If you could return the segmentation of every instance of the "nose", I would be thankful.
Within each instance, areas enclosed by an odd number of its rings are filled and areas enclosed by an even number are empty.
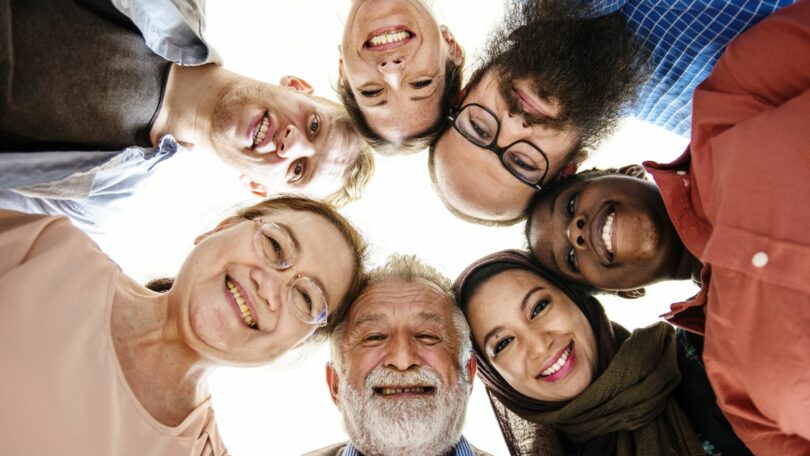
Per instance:
[[[288,124],[281,139],[281,143],[276,152],[278,156],[285,158],[296,159],[302,157],[310,156],[314,155],[314,150],[311,146],[308,141],[301,140],[301,134],[297,127],[292,124]]]
[[[283,270],[277,270],[264,267],[258,267],[251,270],[250,275],[256,286],[259,296],[267,301],[269,308],[272,312],[277,312],[282,306],[286,306],[286,301],[288,297],[289,285],[295,280],[296,275],[291,268]]]
[[[401,56],[389,56],[378,63],[378,70],[382,75],[388,85],[394,89],[399,88],[403,67],[404,69],[405,58]]]
[[[529,140],[533,132],[531,126],[525,122],[521,115],[512,114],[506,108],[500,117],[500,131],[497,139],[499,147],[504,147],[519,140]]]
[[[538,360],[543,360],[550,355],[550,351],[553,341],[552,335],[546,331],[542,331],[539,333],[527,334],[528,338],[524,338],[524,340],[532,341],[528,344],[527,351],[527,359],[535,361]]]
[[[578,250],[583,250],[587,249],[586,237],[587,235],[585,228],[586,224],[585,216],[579,214],[574,216],[566,229],[566,236],[573,247]]]
[[[394,368],[401,371],[405,371],[413,367],[421,366],[421,362],[415,342],[410,335],[402,333],[397,333],[392,335],[387,348],[388,348],[383,362],[386,367]]]

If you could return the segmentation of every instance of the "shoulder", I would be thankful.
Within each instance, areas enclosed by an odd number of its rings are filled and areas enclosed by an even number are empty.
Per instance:
[[[344,451],[346,446],[346,442],[343,442],[326,447],[307,453],[301,456],[341,456]]]

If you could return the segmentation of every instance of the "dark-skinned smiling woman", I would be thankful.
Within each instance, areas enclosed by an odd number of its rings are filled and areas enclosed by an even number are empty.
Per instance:
[[[470,324],[479,374],[486,387],[511,454],[644,455],[662,455],[751,454],[733,432],[717,406],[701,361],[702,338],[676,330],[664,322],[630,332],[608,319],[600,302],[581,289],[569,286],[543,270],[522,252],[510,250],[490,255],[469,266],[459,277],[454,285],[459,303]]]
[[[0,359],[5,363],[0,388],[3,412],[0,416],[0,454],[122,455],[220,455],[228,453],[219,436],[206,386],[207,375],[217,366],[254,366],[269,363],[316,333],[327,333],[359,289],[364,243],[353,227],[334,210],[320,202],[294,197],[278,197],[240,211],[199,237],[168,291],[160,293],[146,288],[124,274],[92,241],[63,218],[0,211]]]

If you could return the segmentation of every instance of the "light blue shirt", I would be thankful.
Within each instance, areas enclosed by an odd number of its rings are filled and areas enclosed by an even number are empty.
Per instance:
[[[466,439],[462,436],[458,443],[453,447],[453,456],[474,456],[472,448]],[[356,448],[350,440],[344,449],[343,456],[363,456]]]
[[[184,149],[168,134],[154,148],[132,147],[119,151],[47,151],[0,154],[0,208],[36,213],[68,216],[76,226],[91,234],[103,233],[110,219],[124,207],[125,200],[154,172],[156,165]],[[214,62],[221,63],[219,56],[204,40],[205,21],[204,16],[205,0],[112,0],[113,5],[131,19],[141,32],[149,49],[167,60],[184,65],[197,65]]]
[[[618,11],[625,18],[637,37],[648,45],[652,52],[653,73],[647,83],[643,86],[634,111],[636,118],[656,125],[683,136],[690,136],[692,101],[693,91],[709,74],[728,43],[741,33],[780,8],[795,3],[796,0],[594,0],[590,2],[598,14],[604,15]]]

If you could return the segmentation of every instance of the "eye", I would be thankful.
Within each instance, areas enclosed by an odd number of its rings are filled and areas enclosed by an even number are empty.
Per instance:
[[[483,140],[489,140],[491,137],[490,133],[481,127],[472,117],[469,121],[471,127],[476,134]]]
[[[362,89],[360,90],[360,94],[365,97],[375,97],[381,94],[382,90],[381,88],[379,89]]]
[[[364,336],[361,340],[362,345],[371,346],[378,345],[386,339],[385,335],[377,333],[372,333]]]
[[[303,177],[305,169],[305,161],[303,158],[293,162],[289,169],[288,173],[289,177],[288,182],[292,183],[298,181]]]
[[[551,304],[549,300],[544,298],[539,301],[532,307],[531,312],[530,318],[533,319],[544,310],[545,310],[548,305]]]
[[[416,338],[432,345],[441,341],[441,338],[434,334],[430,333],[420,333],[416,335]]]
[[[309,294],[305,291],[301,289],[297,289],[297,291],[306,307],[307,313],[311,315],[312,313],[313,306],[313,302]]]
[[[577,265],[576,254],[573,247],[570,247],[566,256],[566,262],[568,266],[573,272],[578,273],[579,269]]]
[[[497,356],[500,352],[506,348],[511,343],[514,338],[515,337],[510,336],[504,338],[496,343],[493,349],[493,357]]]
[[[518,167],[527,171],[535,171],[536,167],[520,158],[519,156],[515,155],[511,155],[511,161]]]
[[[571,195],[571,196],[566,204],[566,212],[569,216],[569,218],[574,216],[576,207],[576,197],[579,195],[575,193]]]
[[[423,79],[425,80],[421,80],[411,83],[411,86],[417,89],[420,89],[428,86],[432,83],[432,79]]]
[[[320,118],[318,115],[314,115],[311,120],[308,128],[308,132],[310,136],[315,136],[318,132],[320,130],[320,126],[321,122]]]

